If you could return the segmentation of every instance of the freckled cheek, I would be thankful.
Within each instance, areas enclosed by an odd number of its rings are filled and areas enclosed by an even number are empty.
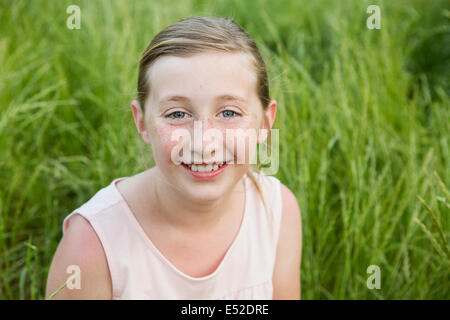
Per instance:
[[[225,145],[226,154],[233,157],[233,159],[248,162],[246,161],[250,161],[251,157],[250,155],[254,154],[257,148],[257,137],[256,132],[255,136],[245,134],[238,137],[227,137]],[[238,162],[241,163],[243,162]]]
[[[176,147],[178,143],[176,139],[171,140],[173,129],[169,126],[157,124],[151,127],[150,133],[150,137],[152,145],[152,149],[155,157],[157,157],[160,159],[170,159],[172,150]]]
[[[228,155],[232,155],[234,159],[247,159],[247,162],[250,158],[250,154],[254,153],[257,147],[257,140],[259,132],[259,127],[255,121],[248,121],[248,122],[235,125],[231,125],[227,127],[228,133],[223,135],[225,144],[224,144],[226,151]]]

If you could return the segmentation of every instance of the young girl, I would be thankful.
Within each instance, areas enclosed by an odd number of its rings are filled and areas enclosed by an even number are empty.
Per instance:
[[[295,196],[277,178],[265,175],[247,163],[236,162],[236,146],[226,139],[208,152],[214,157],[204,157],[207,145],[183,141],[183,152],[174,152],[180,141],[172,138],[178,129],[190,133],[199,128],[203,134],[212,128],[224,136],[227,130],[271,129],[277,108],[276,101],[270,99],[265,64],[255,43],[246,32],[230,18],[189,17],[174,24],[157,34],[145,51],[140,62],[138,82],[138,97],[131,104],[136,127],[144,142],[151,146],[156,166],[134,176],[116,178],[79,208],[70,213],[63,221],[63,237],[53,258],[48,277],[46,297],[53,293],[73,275],[67,285],[53,297],[63,299],[300,299],[301,221],[299,208]],[[179,154],[178,161],[174,161],[174,154]],[[248,144],[245,152],[254,147]]]

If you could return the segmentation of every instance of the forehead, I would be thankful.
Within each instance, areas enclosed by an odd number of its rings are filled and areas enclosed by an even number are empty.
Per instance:
[[[188,57],[165,56],[158,58],[149,70],[147,76],[151,87],[150,94],[150,99],[154,102],[158,102],[164,97],[168,95],[175,94],[186,96],[194,100],[207,99],[226,94],[236,95],[244,98],[248,101],[255,99],[257,94],[256,85],[257,81],[256,74],[251,58],[248,54],[241,53],[204,52]]]

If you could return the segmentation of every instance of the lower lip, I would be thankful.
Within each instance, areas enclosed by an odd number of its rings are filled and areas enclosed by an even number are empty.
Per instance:
[[[216,170],[208,172],[204,172],[192,171],[187,165],[183,164],[181,165],[195,178],[201,180],[206,180],[211,179],[217,176],[223,172],[228,165],[228,163],[225,163],[225,164]]]

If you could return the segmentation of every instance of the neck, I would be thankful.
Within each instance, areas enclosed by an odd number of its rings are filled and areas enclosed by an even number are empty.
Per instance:
[[[226,214],[232,211],[233,197],[240,191],[244,190],[243,186],[239,182],[234,189],[229,191],[217,200],[195,200],[188,198],[170,185],[167,182],[160,171],[156,170],[154,175],[156,183],[152,184],[155,186],[153,190],[157,211],[168,224],[177,229],[189,232],[200,232],[206,229],[210,230],[225,218]]]

